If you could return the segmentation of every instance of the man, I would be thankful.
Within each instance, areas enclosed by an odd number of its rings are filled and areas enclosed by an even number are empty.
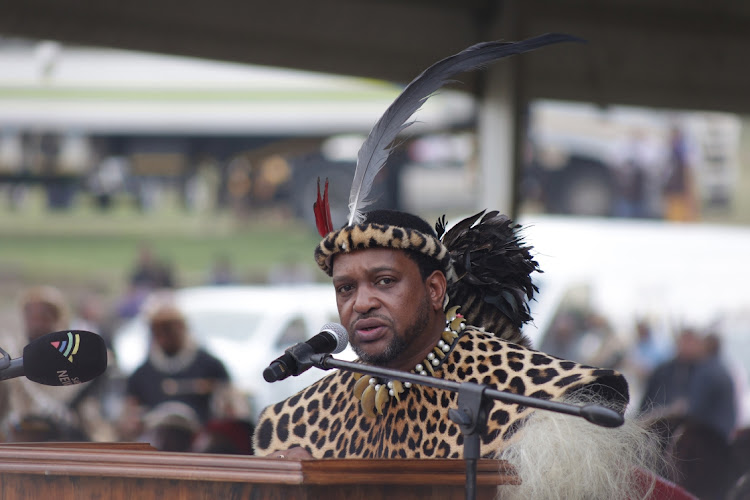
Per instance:
[[[46,387],[20,377],[3,383],[0,389],[0,397],[3,401],[1,413],[4,419],[4,427],[17,426],[27,417],[41,415],[69,426],[78,423],[74,413],[67,404],[75,398],[85,384],[62,387]],[[46,285],[28,287],[20,296],[19,307],[24,336],[8,336],[3,339],[4,347],[13,358],[20,353],[24,345],[33,341],[46,334],[65,329],[68,325],[69,311],[65,298],[61,291],[55,287]]]
[[[717,334],[711,333],[701,339],[701,356],[695,369],[688,391],[687,416],[705,425],[717,432],[729,443],[733,435],[737,421],[737,407],[735,395],[735,385],[731,375],[721,358],[721,340]]]
[[[615,371],[585,366],[532,350],[520,329],[530,318],[527,302],[536,290],[530,276],[538,267],[510,219],[495,212],[481,213],[455,224],[449,231],[443,218],[434,231],[426,221],[408,213],[380,210],[365,212],[371,186],[406,121],[424,100],[454,75],[504,56],[567,38],[551,35],[513,44],[494,42],[479,44],[431,66],[406,87],[373,128],[359,152],[351,191],[348,224],[334,231],[327,203],[327,187],[314,206],[317,226],[323,239],[314,252],[317,263],[333,280],[341,322],[348,330],[350,343],[362,362],[461,382],[472,382],[534,398],[602,403],[623,413],[628,400],[627,381]],[[463,438],[459,426],[448,418],[449,409],[457,407],[458,394],[429,387],[338,371],[329,375],[299,393],[264,410],[257,425],[254,442],[256,454],[288,458],[462,458]],[[632,470],[642,464],[642,449],[631,445],[640,438],[640,430],[626,424],[621,430],[603,429],[574,417],[550,421],[529,407],[494,402],[489,409],[486,429],[481,435],[480,456],[505,458],[516,468],[522,484],[509,493],[517,498],[637,498],[650,481],[634,481]],[[598,443],[585,440],[588,435],[600,437]]]
[[[30,342],[42,336],[53,332],[62,330],[69,327],[70,313],[68,305],[61,291],[55,287],[46,285],[31,287],[25,291],[21,299],[21,311],[26,339]]]
[[[578,365],[530,350],[517,327],[528,314],[516,297],[530,294],[530,283],[518,286],[509,278],[505,291],[511,298],[505,309],[517,314],[498,320],[482,297],[469,298],[461,285],[451,285],[453,293],[444,312],[449,274],[456,274],[447,249],[426,222],[410,214],[379,210],[368,214],[366,223],[329,234],[315,251],[318,264],[332,277],[342,324],[348,329],[350,344],[363,362],[455,380],[482,383],[498,389],[548,399],[585,389],[605,395],[622,411],[627,403],[627,383],[617,372]],[[397,391],[383,401],[389,381],[381,380],[362,382],[349,373],[341,372],[329,376],[298,395],[265,411],[259,423],[255,442],[259,454],[300,446],[316,457],[401,457],[458,458],[463,454],[459,427],[447,418],[447,409],[456,407],[457,395],[432,388],[395,383]],[[490,456],[511,439],[522,422],[532,413],[531,408],[495,403],[490,413],[487,432],[482,436],[482,455]],[[521,269],[517,283],[528,279],[528,269],[536,267],[525,247],[510,243],[517,240],[506,218],[493,213],[478,226],[484,234],[493,225],[506,227],[504,251]],[[453,297],[463,295],[468,306],[457,310],[472,319],[488,318],[502,336],[465,324],[463,318],[454,314]]]
[[[662,416],[681,416],[686,409],[690,389],[696,368],[704,352],[704,344],[698,332],[690,327],[683,327],[677,337],[676,350],[674,357],[656,366],[648,378],[640,406],[641,411],[650,414],[650,418],[658,418]]]
[[[704,355],[696,370],[694,378],[690,388],[690,395],[688,409],[688,415],[718,431],[729,443],[734,432],[737,421],[737,406],[734,380],[729,370],[721,358],[721,340],[717,334],[713,333],[707,335],[703,340]]]
[[[376,211],[368,213],[364,223],[327,234],[316,250],[316,261],[332,277],[341,321],[348,331],[350,343],[362,362],[462,382],[476,382],[496,389],[537,398],[576,402],[596,402],[624,412],[628,399],[627,382],[618,372],[581,365],[532,350],[518,328],[530,318],[524,302],[533,292],[528,270],[537,268],[526,246],[521,245],[514,226],[506,217],[491,212],[467,230],[446,233],[441,241],[426,222],[413,215],[389,211]],[[434,388],[378,379],[338,370],[294,396],[266,409],[259,419],[254,441],[256,454],[288,458],[462,458],[463,438],[459,427],[447,417],[449,409],[457,407],[457,394]],[[620,429],[605,429],[575,417],[551,415],[528,407],[495,402],[491,406],[485,432],[481,436],[481,456],[511,458],[503,454],[529,441],[556,461],[548,467],[538,467],[551,477],[553,470],[566,471],[565,463],[579,470],[601,469],[598,484],[606,489],[611,474],[619,475],[612,483],[621,486],[629,481],[629,470],[650,459],[648,446],[641,447],[634,457],[630,446],[635,440],[642,445],[647,436],[631,423]],[[553,486],[559,489],[566,480],[577,488],[591,486],[591,479],[566,473]],[[495,265],[505,269],[502,281],[492,280],[483,273]],[[593,498],[618,498],[606,490],[594,490]],[[519,470],[525,467],[522,461],[512,461]],[[537,491],[527,498],[545,496]],[[528,485],[541,483],[530,479]]]
[[[142,413],[153,409],[166,401],[177,401],[185,404],[195,411],[200,421],[204,422],[215,415],[213,406],[217,398],[229,393],[230,379],[224,364],[218,359],[197,345],[189,334],[186,318],[173,301],[170,293],[156,294],[145,306],[152,338],[152,343],[148,359],[127,379],[126,394],[126,405],[121,426],[122,437],[133,438],[142,430]]]
[[[21,377],[4,382],[0,389],[0,420],[6,439],[18,439],[21,432],[29,439],[34,434],[25,430],[49,426],[48,431],[37,433],[38,439],[43,440],[48,436],[56,435],[67,440],[89,440],[112,441],[115,436],[111,425],[106,419],[95,390],[106,376],[94,381],[62,387],[41,385]],[[6,337],[2,339],[4,348],[14,357],[20,353],[24,345],[38,339],[47,334],[70,328],[71,316],[67,301],[61,290],[51,285],[39,285],[27,288],[21,295],[19,303],[20,316],[23,328],[23,336]]]

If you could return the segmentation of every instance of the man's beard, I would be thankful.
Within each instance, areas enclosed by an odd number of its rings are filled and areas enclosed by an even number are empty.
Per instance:
[[[388,344],[382,352],[375,354],[370,354],[364,351],[357,345],[351,345],[353,350],[361,360],[369,364],[376,365],[385,365],[393,361],[412,344],[418,333],[427,328],[430,318],[431,305],[426,295],[418,308],[413,324],[407,326],[403,332],[394,332],[393,336]]]

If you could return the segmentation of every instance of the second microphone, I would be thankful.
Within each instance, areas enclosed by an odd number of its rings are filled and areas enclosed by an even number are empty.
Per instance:
[[[284,354],[272,362],[263,372],[264,379],[268,382],[273,382],[285,379],[290,376],[296,376],[307,370],[311,366],[299,363],[300,356],[327,353],[336,354],[341,352],[348,346],[348,333],[342,325],[335,323],[327,323],[321,327],[320,333],[305,342],[297,344],[287,349]]]

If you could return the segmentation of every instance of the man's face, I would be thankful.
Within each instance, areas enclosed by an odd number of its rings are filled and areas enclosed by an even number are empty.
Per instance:
[[[424,349],[425,343],[432,342],[433,333],[428,329],[434,308],[427,285],[422,279],[417,264],[402,251],[378,248],[337,255],[333,269],[333,279],[340,318],[349,333],[349,340],[353,349],[362,360],[373,364],[398,366],[400,360],[404,360]]]
[[[166,355],[172,356],[178,353],[182,348],[184,344],[186,332],[186,327],[185,322],[181,319],[173,318],[167,319],[159,319],[152,321],[150,326],[153,339]]]
[[[58,322],[60,319],[60,314],[51,304],[40,302],[31,302],[24,305],[23,310],[23,316],[27,338],[32,341],[44,335],[58,330]]]

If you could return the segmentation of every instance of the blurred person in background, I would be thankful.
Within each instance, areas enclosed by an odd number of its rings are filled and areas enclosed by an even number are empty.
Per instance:
[[[191,451],[192,444],[201,427],[200,419],[197,414],[189,405],[176,401],[168,401],[158,405],[153,409],[144,415],[143,422],[144,433],[137,440],[148,442],[159,451],[183,452]]]
[[[555,317],[552,328],[541,344],[540,350],[561,358],[567,359],[607,368],[617,368],[624,356],[625,347],[615,334],[607,318],[595,311],[588,308],[564,310]]]
[[[652,324],[646,318],[638,318],[635,322],[635,340],[628,348],[625,354],[621,369],[630,382],[634,392],[642,392],[650,376],[657,367],[669,359],[672,353],[669,346],[655,335]]]
[[[115,424],[121,411],[124,391],[124,379],[118,366],[112,345],[112,320],[111,311],[107,308],[101,299],[100,295],[92,291],[87,291],[78,298],[75,303],[74,313],[70,322],[70,328],[76,330],[83,330],[97,333],[102,337],[107,348],[108,360],[106,374],[94,379],[81,390],[70,404],[75,405],[88,398],[94,398],[98,403],[99,414],[108,422],[109,430],[106,437],[97,440],[113,441],[117,438]]]
[[[149,244],[143,243],[139,248],[136,263],[130,275],[130,284],[135,287],[151,290],[174,287],[174,282],[173,273],[171,267],[156,256]]]
[[[736,420],[736,414],[734,386],[728,371],[720,359],[720,339],[714,335],[703,336],[692,328],[687,327],[682,329],[677,341],[677,351],[674,358],[659,365],[649,377],[641,408],[664,439],[664,456],[673,466],[673,481],[703,500],[724,499],[737,474],[733,471],[730,443]]]
[[[615,333],[606,317],[594,311],[587,311],[584,315],[583,328],[579,342],[577,358],[584,362],[605,368],[618,368],[625,355],[625,347]]]
[[[648,320],[642,318],[635,321],[636,338],[634,343],[627,356],[627,362],[630,366],[631,370],[639,379],[644,380],[653,372],[655,368],[667,360],[670,354],[668,347],[658,340],[654,334],[653,328]]]
[[[122,319],[135,317],[150,293],[155,290],[176,287],[172,267],[158,259],[149,243],[145,242],[138,247],[136,261],[129,275],[125,293],[116,306],[118,317]]]
[[[94,332],[100,335],[105,341],[108,347],[111,345],[111,324],[110,312],[103,302],[98,294],[89,292],[82,295],[75,301],[75,305],[69,328],[73,329],[84,330]]]
[[[21,312],[26,340],[30,342],[46,334],[65,329],[70,326],[71,312],[68,304],[63,294],[57,287],[45,285],[28,288],[23,294],[20,301]]]
[[[690,150],[688,141],[686,136],[679,126],[675,126],[671,129],[669,141],[669,156],[665,173],[665,179],[663,187],[664,205],[664,215],[666,219],[681,222],[697,220],[698,211],[695,193],[695,181],[690,162]]]
[[[29,422],[45,421],[50,423],[50,428],[70,430],[66,435],[86,437],[86,440],[109,441],[115,437],[112,427],[103,416],[100,404],[98,391],[92,390],[94,381],[68,386],[46,386],[30,381],[22,376],[5,382],[0,387],[0,414],[6,439],[13,433],[13,429],[20,430]],[[24,332],[24,338],[4,338],[3,343],[14,344],[6,348],[13,351],[13,357],[18,357],[25,345],[47,334],[70,328],[71,316],[69,306],[62,292],[53,286],[44,285],[29,288],[22,294],[19,305]],[[106,379],[106,374],[98,378]]]
[[[726,500],[747,500],[750,496],[750,472],[748,472],[740,477],[732,487],[727,495]]]
[[[688,327],[683,327],[677,339],[675,356],[656,367],[648,378],[640,407],[641,411],[655,418],[668,415],[680,415],[685,414],[689,391],[689,386],[697,364],[702,358],[704,353],[703,342],[695,329]]]
[[[737,409],[733,379],[720,357],[720,338],[713,334],[702,336],[693,328],[684,328],[678,339],[676,356],[657,367],[649,378],[641,405],[641,409],[655,417],[671,417],[679,421],[687,419],[703,425],[720,434],[725,442],[729,443],[737,421]]]
[[[151,335],[151,345],[148,359],[127,379],[123,415],[120,422],[121,439],[133,439],[144,431],[144,415],[164,402],[181,402],[194,410],[201,425],[211,418],[239,412],[230,378],[223,362],[199,346],[189,332],[186,318],[174,302],[172,294],[167,290],[153,295],[144,306]]]
[[[553,324],[548,333],[543,340],[539,350],[564,359],[577,360],[580,353],[578,349],[578,344],[580,337],[580,333],[578,329],[578,322],[573,314],[569,311],[563,311],[555,317]]]
[[[207,281],[207,285],[214,286],[218,286],[238,284],[241,281],[234,271],[231,259],[227,254],[220,254],[215,257],[210,269]]]
[[[738,500],[750,498],[750,427],[743,427],[735,432],[732,440],[730,444],[730,451],[732,462],[732,471],[734,480],[732,490],[733,496],[727,497]]]
[[[645,133],[642,129],[635,129],[630,137],[626,147],[625,158],[620,162],[615,164],[614,175],[616,191],[616,196],[614,212],[615,216],[640,218],[648,215],[647,193],[648,175],[648,164]]]
[[[687,416],[677,425],[669,438],[665,452],[671,466],[672,480],[683,488],[702,500],[724,500],[729,489],[737,481],[733,470],[731,452],[729,444],[721,432],[709,425]]]
[[[114,199],[117,194],[124,190],[128,173],[129,166],[127,160],[121,157],[112,156],[108,156],[101,161],[92,171],[88,176],[87,181],[87,186],[95,201],[95,206],[100,210],[105,212],[111,209],[114,203]]]
[[[734,381],[727,368],[721,359],[721,342],[719,336],[715,334],[710,334],[701,339],[701,355],[689,386],[687,415],[721,434],[728,443],[731,438],[737,421],[737,407],[735,397]]]

